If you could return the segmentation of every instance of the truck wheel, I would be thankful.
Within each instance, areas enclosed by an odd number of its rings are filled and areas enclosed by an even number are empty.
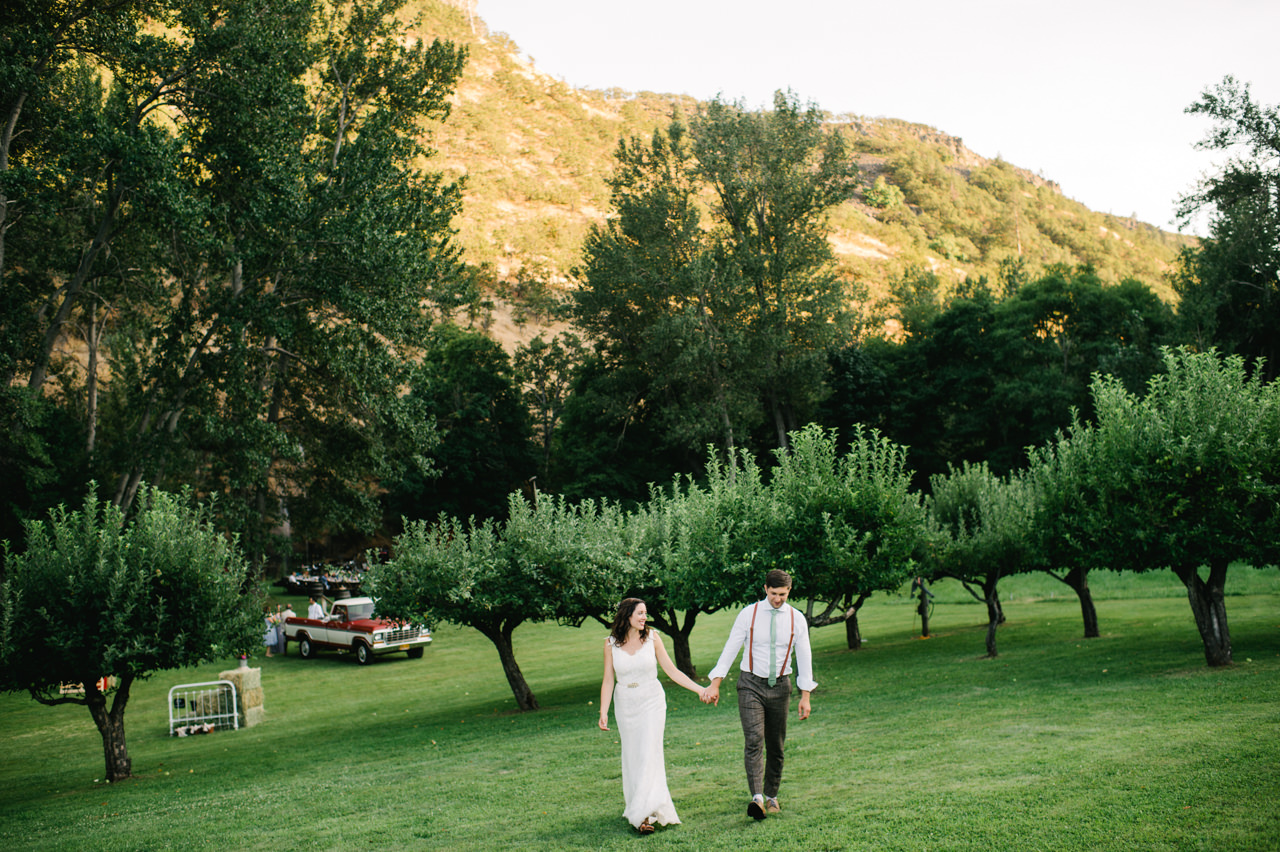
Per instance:
[[[411,659],[419,659],[423,657],[424,653],[424,647],[418,646],[407,649],[407,656]]]
[[[308,636],[303,636],[298,639],[300,657],[304,659],[310,659],[314,657],[316,652],[311,640]]]
[[[363,643],[356,642],[353,649],[358,661],[362,665],[370,665],[373,661],[373,655],[368,646]]]

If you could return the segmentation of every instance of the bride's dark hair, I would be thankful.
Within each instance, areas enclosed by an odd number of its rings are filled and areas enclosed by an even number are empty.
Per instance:
[[[615,644],[620,646],[625,643],[630,626],[630,620],[637,606],[645,602],[638,598],[624,598],[619,604],[611,629],[610,634],[614,640]],[[645,627],[640,630],[640,637],[642,642],[647,640],[650,629],[646,621]]]

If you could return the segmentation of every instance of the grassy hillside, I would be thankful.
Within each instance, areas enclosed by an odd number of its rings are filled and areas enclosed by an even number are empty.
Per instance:
[[[618,138],[666,126],[674,109],[689,112],[698,105],[688,97],[641,92],[580,90],[535,70],[509,35],[489,32],[483,21],[442,0],[422,0],[409,6],[424,15],[426,38],[441,37],[469,46],[470,61],[457,90],[451,118],[433,134],[441,169],[466,179],[466,200],[458,235],[471,263],[487,268],[501,293],[530,282],[563,282],[578,259],[579,248],[590,223],[602,220],[608,209],[607,177]],[[1000,160],[987,160],[964,147],[961,140],[927,126],[894,119],[839,115],[830,121],[850,136],[863,177],[864,196],[832,211],[832,243],[843,273],[878,297],[887,281],[913,267],[932,270],[950,282],[981,274],[995,281],[1002,261],[1019,257],[1032,270],[1041,265],[1092,263],[1106,282],[1135,276],[1169,297],[1163,276],[1186,238],[1133,220],[1097,213],[1068,198],[1054,182]],[[901,203],[883,204],[875,186],[878,178],[899,191]]]

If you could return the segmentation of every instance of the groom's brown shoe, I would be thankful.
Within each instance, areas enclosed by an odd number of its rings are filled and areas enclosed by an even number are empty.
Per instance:
[[[747,807],[747,814],[757,820],[762,820],[766,818],[766,813],[763,804],[757,801],[753,798],[749,803]]]
[[[777,798],[766,798],[766,810],[767,814],[776,814],[781,812],[781,808]]]

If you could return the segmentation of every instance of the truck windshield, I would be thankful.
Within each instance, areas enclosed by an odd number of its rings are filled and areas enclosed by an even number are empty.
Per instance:
[[[374,607],[372,603],[368,604],[349,605],[347,608],[347,619],[352,620],[363,619],[372,617]]]

